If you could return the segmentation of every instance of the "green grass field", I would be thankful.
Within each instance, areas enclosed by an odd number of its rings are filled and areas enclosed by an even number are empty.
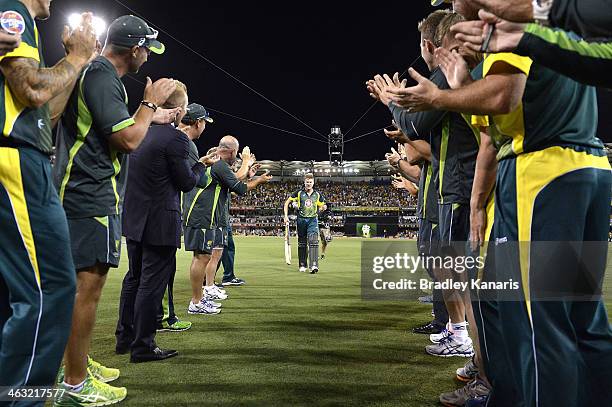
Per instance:
[[[129,364],[129,356],[114,355],[115,333],[121,282],[126,269],[127,257],[124,250],[121,268],[111,271],[98,312],[98,320],[91,352],[95,359],[110,367],[121,368],[122,377],[113,384],[128,387],[128,398],[123,405],[162,406],[198,405],[205,406],[332,406],[436,406],[439,393],[457,388],[453,372],[466,361],[461,358],[435,358],[424,353],[427,337],[410,333],[410,328],[429,320],[431,307],[414,302],[367,302],[360,299],[360,241],[356,239],[336,239],[330,246],[328,256],[321,264],[321,272],[316,275],[297,273],[297,266],[285,266],[282,238],[237,238],[237,275],[247,281],[247,286],[228,288],[230,299],[224,302],[223,312],[215,316],[187,316],[186,309],[190,295],[188,272],[190,253],[179,252],[175,285],[175,303],[179,317],[193,321],[194,327],[185,333],[159,333],[156,340],[160,346],[179,350],[179,357],[157,363]],[[297,253],[293,244],[295,265]]]

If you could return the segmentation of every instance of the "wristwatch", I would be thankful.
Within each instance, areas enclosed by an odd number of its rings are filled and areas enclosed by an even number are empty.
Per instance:
[[[158,107],[158,106],[151,102],[145,101],[143,100],[140,104],[151,109],[155,112],[157,111]]]

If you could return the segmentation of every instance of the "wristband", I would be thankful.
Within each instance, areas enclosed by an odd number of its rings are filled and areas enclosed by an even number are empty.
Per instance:
[[[158,106],[151,102],[145,101],[143,100],[141,103],[141,105],[149,108],[153,110],[153,112],[156,112],[158,108]]]

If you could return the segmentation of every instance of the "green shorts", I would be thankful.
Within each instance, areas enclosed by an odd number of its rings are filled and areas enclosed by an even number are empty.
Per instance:
[[[83,269],[92,267],[98,264],[107,265],[113,268],[117,268],[120,260],[121,246],[121,217],[118,215],[107,215],[109,216],[85,218],[69,218],[68,223],[71,241],[71,249],[75,265],[77,271]]]
[[[191,251],[195,253],[212,254],[213,249],[221,249],[225,246],[227,246],[228,238],[228,232],[227,228],[202,229],[190,227],[185,227],[184,239],[185,249],[187,251]]]

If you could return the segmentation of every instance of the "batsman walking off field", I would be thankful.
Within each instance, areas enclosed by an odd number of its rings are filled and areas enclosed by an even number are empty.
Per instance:
[[[311,274],[316,274],[319,269],[318,263],[319,259],[319,239],[318,210],[325,211],[327,207],[325,200],[320,193],[314,190],[314,176],[311,174],[306,174],[304,178],[304,188],[296,192],[285,201],[284,210],[285,224],[289,223],[288,213],[289,205],[293,202],[297,205],[298,215],[297,221],[299,269],[300,272],[306,272],[308,267],[308,259],[310,259],[310,269]]]

